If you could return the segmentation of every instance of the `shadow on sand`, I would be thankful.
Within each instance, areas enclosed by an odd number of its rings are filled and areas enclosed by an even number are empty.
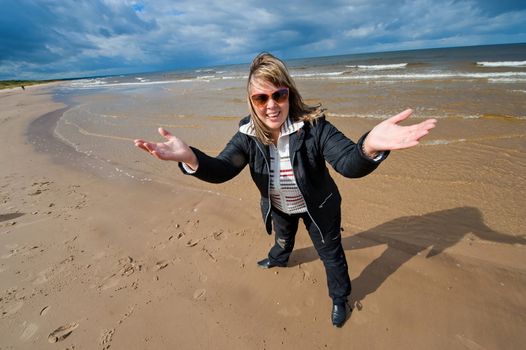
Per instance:
[[[11,213],[9,214],[0,214],[0,222],[11,220],[15,219],[26,214],[22,213]]]
[[[385,251],[377,258],[368,265],[352,283],[353,288],[350,303],[360,309],[362,300],[368,295],[374,292],[393,274],[405,263],[416,255],[426,250],[430,249],[426,257],[429,258],[440,254],[446,249],[453,246],[462,240],[468,234],[475,236],[482,240],[505,244],[526,244],[526,236],[517,237],[504,234],[494,231],[485,224],[480,210],[473,207],[460,207],[451,209],[439,211],[419,216],[411,216],[401,217],[382,224],[363,232],[342,238],[342,243],[345,250],[361,249],[381,245],[387,245]],[[294,252],[289,266],[319,259],[313,247],[299,249]]]

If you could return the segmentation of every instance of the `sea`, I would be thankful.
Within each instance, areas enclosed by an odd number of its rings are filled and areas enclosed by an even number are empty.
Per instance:
[[[523,134],[526,118],[526,43],[357,54],[284,60],[306,103],[321,104],[326,109],[329,120],[359,123],[364,120],[375,124],[408,108],[414,109],[412,119],[416,121],[432,117],[439,120],[457,121],[465,128],[463,133],[426,138],[427,144],[445,144],[469,139],[473,129],[465,122],[472,120],[503,120],[520,122],[509,129],[509,134]],[[213,155],[218,154],[237,129],[239,120],[248,114],[246,87],[249,65],[247,63],[158,72],[79,79],[65,82],[54,90],[55,99],[66,103],[69,107],[61,116],[54,131],[55,136],[87,159],[91,167],[110,177],[123,176],[140,181],[173,182],[174,168],[160,162],[146,161],[145,156],[133,147],[133,140],[139,138],[162,141],[156,130],[161,126],[169,130],[187,142]],[[471,124],[477,128],[481,124]]]

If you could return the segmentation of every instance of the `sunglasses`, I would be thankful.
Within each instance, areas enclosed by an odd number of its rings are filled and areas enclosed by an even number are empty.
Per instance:
[[[277,90],[270,95],[266,94],[256,94],[251,96],[251,99],[254,104],[259,108],[261,108],[265,107],[271,97],[276,103],[281,103],[285,102],[288,98],[289,94],[289,89],[287,88],[282,88]]]

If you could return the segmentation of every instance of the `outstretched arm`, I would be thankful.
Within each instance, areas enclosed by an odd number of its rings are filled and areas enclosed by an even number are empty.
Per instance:
[[[158,130],[161,136],[162,136],[168,141],[160,143],[149,142],[141,139],[134,140],[135,145],[161,160],[170,160],[184,163],[194,170],[197,170],[199,164],[196,155],[186,143],[163,128],[159,128]]]
[[[397,124],[409,117],[413,112],[410,108],[384,121],[375,126],[367,136],[364,142],[363,148],[365,153],[372,157],[379,152],[393,150],[408,148],[415,146],[419,143],[420,138],[428,134],[432,128],[436,126],[436,119],[428,119],[420,123],[408,126],[401,126]]]

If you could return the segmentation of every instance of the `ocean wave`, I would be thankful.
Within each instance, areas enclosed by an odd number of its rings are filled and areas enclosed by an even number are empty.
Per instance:
[[[421,113],[420,111],[415,111],[411,118],[418,119],[425,119],[429,118],[442,119],[478,119],[491,119],[514,120],[526,120],[526,116],[499,115],[495,114],[465,115],[460,115],[440,114],[439,110],[435,113],[429,111]],[[395,115],[395,113],[391,114],[350,114],[334,113],[330,112],[326,114],[329,116],[327,117],[342,118],[375,119],[380,119],[382,120],[387,119]]]
[[[526,72],[505,72],[471,73],[466,72],[452,73],[417,73],[395,74],[376,74],[362,75],[358,74],[350,75],[342,75],[346,72],[335,72],[333,73],[326,73],[320,74],[316,73],[310,74],[303,74],[295,76],[301,78],[312,78],[325,77],[326,79],[343,80],[382,80],[386,79],[407,81],[408,80],[431,80],[454,79],[498,79],[496,78],[505,79],[526,79]]]
[[[410,73],[386,74],[361,74],[356,71],[348,70],[350,71],[312,72],[293,73],[292,76],[297,79],[316,80],[360,80],[366,82],[370,81],[375,83],[382,82],[387,83],[401,81],[407,82],[411,81],[434,80],[461,79],[487,79],[491,83],[522,83],[526,82],[526,72],[468,72]],[[75,80],[69,83],[69,88],[85,89],[89,89],[105,87],[136,87],[152,85],[171,84],[191,82],[198,82],[205,83],[218,80],[244,80],[249,77],[246,75],[234,75],[221,76],[215,75],[204,75],[167,80],[152,80],[141,77],[136,77],[131,81],[108,80],[108,78],[99,78]]]
[[[489,79],[490,84],[491,83],[526,83],[526,78],[493,78]]]
[[[400,64],[395,64],[375,65],[346,65],[347,68],[352,68],[364,70],[384,70],[399,69],[406,68],[408,64],[409,63],[398,63]]]
[[[96,86],[98,87],[102,85],[106,85],[108,83],[107,82],[100,79],[83,79],[79,80],[76,80],[72,81],[69,85],[70,87],[81,88],[87,86],[91,86],[95,87]]]
[[[195,79],[202,80],[212,80],[216,78],[216,76],[214,75],[206,75],[202,76],[199,76]]]
[[[448,140],[438,139],[436,140],[428,140],[420,142],[420,145],[434,146],[435,145],[444,145],[458,143],[465,142],[468,140],[464,139],[458,139]]]
[[[323,72],[303,73],[296,73],[290,74],[294,77],[304,78],[319,77],[329,77],[340,76],[346,73],[346,71],[340,71],[336,72]]]
[[[370,113],[364,114],[349,114],[328,112],[326,113],[328,117],[341,118],[346,118],[369,119],[373,119],[384,120],[394,116],[396,112],[391,113],[393,114],[374,114]],[[424,119],[431,118],[442,119],[453,118],[451,117],[457,118],[457,116],[443,115],[429,115],[429,111],[425,114],[420,113],[417,111],[410,117],[413,119]],[[460,118],[471,119],[478,119],[482,116],[466,116]]]
[[[333,113],[331,112],[326,114],[330,117],[341,118],[360,118],[381,119],[386,119],[390,117],[391,117],[391,115],[377,114],[365,114],[367,115],[361,114],[362,115],[354,114],[347,114]]]
[[[460,139],[453,139],[449,140],[441,139],[431,140],[427,140],[420,142],[420,145],[425,146],[429,146],[446,145],[458,143],[469,142],[485,142],[497,140],[509,139],[520,138],[524,138],[526,134],[508,134],[506,135],[500,135],[488,136],[478,137],[467,139],[462,138]]]
[[[476,62],[476,65],[482,67],[487,67],[491,68],[500,67],[526,67],[526,61],[497,61],[495,62]]]
[[[511,115],[489,114],[481,114],[479,115],[475,115],[447,116],[450,118],[474,119],[491,119],[510,120],[526,120],[526,116]]]
[[[69,87],[73,88],[84,89],[91,89],[105,87],[112,87],[143,86],[154,85],[167,84],[171,84],[185,82],[192,82],[197,80],[195,79],[180,79],[178,80],[165,80],[151,81],[127,82],[113,82],[109,83],[105,81],[100,80],[92,81],[78,81],[70,83]],[[206,82],[206,80],[198,80],[201,81]]]
[[[217,79],[228,80],[234,80],[239,79],[244,80],[248,79],[248,75],[244,75],[240,76],[223,76]]]

